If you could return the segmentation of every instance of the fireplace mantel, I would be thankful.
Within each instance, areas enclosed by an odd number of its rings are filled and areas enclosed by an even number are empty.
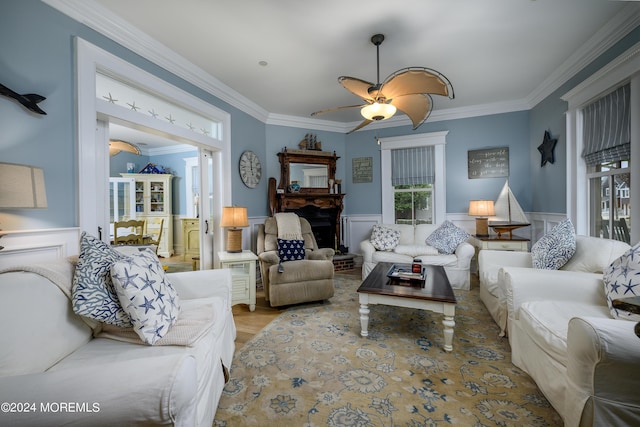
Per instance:
[[[270,214],[272,215],[278,212],[294,212],[309,221],[320,246],[320,241],[325,242],[325,247],[331,247],[337,250],[340,245],[340,218],[343,207],[343,200],[345,195],[335,191],[342,187],[335,183],[336,162],[339,157],[334,153],[305,150],[299,151],[285,151],[278,153],[281,167],[280,182],[278,186],[275,178],[269,178],[269,194]],[[326,187],[298,187],[297,191],[292,191],[290,179],[290,166],[294,163],[314,165],[325,165],[327,173],[326,178]],[[326,231],[327,226],[322,226],[328,219],[331,238],[319,238],[319,234]]]

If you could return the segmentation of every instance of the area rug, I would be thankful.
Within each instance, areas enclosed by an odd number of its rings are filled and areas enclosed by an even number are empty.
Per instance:
[[[477,286],[470,291],[456,291],[457,302],[453,351],[448,353],[442,349],[443,341],[442,315],[420,310],[374,305],[370,306],[369,338],[360,337],[359,304],[356,290],[360,283],[358,276],[337,274],[335,283],[336,293],[328,302],[290,307],[236,352],[231,369],[231,377],[223,392],[213,426],[434,426],[438,425],[481,426],[562,426],[561,418],[544,397],[530,377],[510,362],[510,347],[507,339],[498,337],[499,330],[479,299]]]

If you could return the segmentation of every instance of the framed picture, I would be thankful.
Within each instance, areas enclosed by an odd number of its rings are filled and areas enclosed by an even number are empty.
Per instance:
[[[477,150],[468,150],[468,179],[486,178],[505,177],[509,176],[509,147],[499,147]]]
[[[372,157],[363,157],[359,158],[352,158],[352,179],[353,183],[365,183],[372,182]]]

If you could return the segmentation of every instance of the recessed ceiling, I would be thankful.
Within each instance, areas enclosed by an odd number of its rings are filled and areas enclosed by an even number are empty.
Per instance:
[[[269,2],[263,0],[221,1],[95,0],[100,4],[271,114],[309,118],[312,112],[327,108],[358,103],[360,99],[345,90],[338,82],[338,76],[346,75],[376,82],[376,50],[369,40],[374,33],[383,33],[386,39],[380,49],[380,79],[401,68],[412,66],[430,67],[446,75],[455,89],[455,100],[434,96],[434,111],[465,108],[478,105],[525,102],[593,36],[629,4],[637,12],[638,3],[601,0],[454,0],[353,1],[335,0],[314,1],[284,0]],[[351,122],[360,120],[357,110],[346,113],[332,113],[322,119],[338,122]]]

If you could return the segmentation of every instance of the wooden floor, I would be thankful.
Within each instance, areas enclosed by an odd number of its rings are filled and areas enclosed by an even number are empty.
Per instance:
[[[248,306],[244,304],[237,304],[232,307],[232,311],[237,331],[236,345],[236,349],[240,348],[249,340],[280,314],[288,307],[276,308],[271,307],[265,299],[263,290],[259,289],[256,293],[256,307],[254,312],[250,312]],[[359,267],[352,270],[338,272],[340,274],[352,274],[360,277],[361,271]]]

